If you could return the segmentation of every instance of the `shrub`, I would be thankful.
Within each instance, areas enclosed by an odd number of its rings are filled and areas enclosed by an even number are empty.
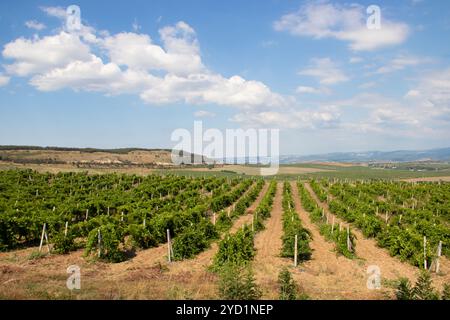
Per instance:
[[[53,236],[53,237],[52,241],[54,245],[52,250],[59,254],[66,254],[77,249],[77,247],[74,241],[75,237],[73,233],[69,232],[68,233],[65,237],[64,232],[60,232]]]
[[[428,271],[423,270],[420,274],[417,280],[413,290],[413,293],[416,300],[438,300],[439,298],[438,294],[436,292],[432,286],[432,282],[431,277]]]
[[[279,274],[278,279],[278,281],[280,293],[279,299],[282,300],[296,300],[297,298],[297,286],[293,279],[291,273],[286,269],[288,268],[284,268]]]
[[[413,300],[414,298],[413,289],[408,279],[406,278],[401,278],[397,286],[396,296],[397,300]]]
[[[218,251],[215,256],[214,261],[214,266],[216,269],[220,268],[224,265],[230,263],[236,265],[245,265],[254,258],[255,252],[253,240],[254,236],[246,224],[243,229],[241,229],[232,235],[226,235],[224,239],[220,241]]]
[[[219,283],[219,295],[221,299],[228,300],[256,300],[260,298],[262,294],[261,291],[256,284],[253,274],[250,268],[236,265],[228,262],[221,270],[219,274],[220,278]]]
[[[218,234],[213,224],[209,220],[203,219],[202,221],[194,225],[194,224],[187,228],[180,234],[175,238],[173,243],[173,247],[174,256],[175,260],[179,260],[188,259],[193,257],[204,250],[209,247],[210,241],[217,238]]]
[[[441,297],[442,300],[450,300],[450,286],[449,284],[445,284],[443,290]]]
[[[119,262],[124,261],[126,257],[125,252],[121,250],[120,246],[124,241],[124,236],[122,231],[119,226],[110,223],[93,230],[89,233],[86,248],[85,254],[88,255],[93,253],[97,253],[98,247],[98,230],[100,230],[101,238],[101,242],[100,253],[99,258],[112,262]]]
[[[432,282],[431,277],[428,271],[422,269],[414,286],[411,286],[410,281],[405,278],[400,278],[397,286],[396,295],[397,300],[439,300],[439,295],[432,286]],[[442,294],[442,300],[448,299],[449,289],[448,285],[445,285]]]
[[[133,246],[145,249],[157,246],[158,243],[156,238],[151,231],[149,227],[145,227],[142,225],[132,224],[128,226],[128,233],[130,234],[133,245]]]

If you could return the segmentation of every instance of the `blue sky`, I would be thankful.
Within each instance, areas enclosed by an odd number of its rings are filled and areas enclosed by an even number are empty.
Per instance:
[[[450,146],[450,22],[450,1],[441,0],[367,1],[233,1],[98,1],[0,1],[0,144],[88,147],[171,147],[170,134],[177,128],[192,128],[194,120],[203,120],[206,128],[281,128],[281,153],[304,154],[343,151],[418,149]],[[65,10],[71,4],[81,7],[81,30],[67,30]],[[380,30],[369,30],[366,25],[368,5],[378,5],[381,10]]]

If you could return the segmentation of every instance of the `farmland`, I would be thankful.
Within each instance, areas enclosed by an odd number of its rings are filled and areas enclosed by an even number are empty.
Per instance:
[[[450,185],[445,182],[409,182],[377,180],[325,179],[260,179],[251,177],[210,175],[196,177],[170,174],[136,175],[112,173],[94,174],[69,172],[45,173],[29,170],[7,170],[0,173],[0,297],[8,299],[88,299],[92,298],[105,299],[277,299],[282,296],[317,299],[391,299],[395,297],[396,283],[402,277],[415,281],[420,271],[427,267],[437,290],[443,290],[450,281],[449,249],[450,245],[449,207]],[[70,291],[66,288],[67,268],[72,264],[81,268],[82,289]],[[367,287],[367,269],[374,265],[381,269],[381,289],[372,290]],[[296,295],[280,294],[280,273],[297,284]]]

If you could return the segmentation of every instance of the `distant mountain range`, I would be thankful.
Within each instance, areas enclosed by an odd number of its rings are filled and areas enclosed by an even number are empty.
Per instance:
[[[312,155],[303,156],[295,155],[286,155],[280,156],[280,163],[287,164],[318,161],[316,162],[403,162],[426,161],[450,161],[450,148],[439,148],[441,149],[421,150],[403,150],[382,152],[382,151],[350,152],[343,152]]]

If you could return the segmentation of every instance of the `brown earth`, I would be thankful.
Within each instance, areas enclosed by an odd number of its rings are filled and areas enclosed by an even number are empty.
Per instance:
[[[215,299],[217,295],[217,276],[206,269],[211,263],[218,246],[215,242],[209,249],[199,254],[195,259],[173,262],[169,264],[167,260],[167,243],[155,248],[137,251],[135,256],[124,262],[113,264],[95,261],[83,257],[83,249],[66,255],[49,255],[36,259],[31,259],[31,255],[37,253],[37,248],[29,248],[12,252],[0,253],[0,298],[7,299],[174,299]],[[65,269],[70,265],[78,265],[81,269],[81,290],[77,292],[70,292],[66,287],[67,274]],[[242,216],[233,223],[232,231],[238,230],[243,224],[251,222],[253,212],[261,200],[268,187],[267,182],[262,191],[256,200],[247,211],[249,214]]]
[[[282,225],[282,196],[283,184],[278,182],[272,210],[271,217],[265,222],[265,229],[256,234],[255,239],[255,243],[256,255],[253,264],[252,264],[257,284],[262,289],[263,299],[278,299],[278,285],[277,283],[278,275],[282,268],[290,264],[289,260],[280,257],[282,242],[281,238],[283,234]]]
[[[352,227],[352,233],[356,236],[355,245],[355,252],[358,258],[362,259],[366,271],[369,265],[375,265],[380,267],[382,279],[387,283],[391,280],[395,280],[401,277],[409,278],[411,281],[415,281],[418,275],[419,269],[405,262],[401,262],[397,257],[390,256],[387,250],[379,247],[374,239],[366,239],[358,229]],[[435,286],[442,289],[443,285],[450,282],[450,270],[449,261],[443,257],[441,260],[441,270],[439,274],[432,273],[433,282]],[[320,207],[324,209],[326,214],[330,214],[330,222],[333,216],[333,215],[330,211],[327,203],[322,203],[314,192],[309,184],[305,182],[305,187]],[[343,226],[349,225],[335,216],[335,220],[337,224],[342,222]]]

